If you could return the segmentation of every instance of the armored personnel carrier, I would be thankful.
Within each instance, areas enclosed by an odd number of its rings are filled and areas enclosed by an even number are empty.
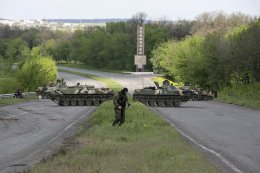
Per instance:
[[[201,89],[199,88],[196,90],[189,89],[187,88],[183,88],[182,90],[182,94],[189,97],[190,100],[195,101],[206,101],[213,100],[213,96],[212,95],[207,93]]]
[[[154,82],[156,86],[157,87],[149,86],[151,87],[146,87],[142,89],[138,89],[134,91],[133,95],[133,99],[139,101],[148,106],[153,106],[166,107],[164,106],[171,107],[180,107],[180,105],[182,102],[186,102],[190,99],[189,98],[188,96],[181,95],[179,91],[175,86],[169,84],[171,83],[167,80],[166,80],[162,83],[164,84],[160,87],[158,82]]]
[[[76,86],[61,86],[49,87],[45,88],[43,92],[39,92],[37,93],[41,93],[46,96],[46,98],[50,99],[56,103],[61,106],[78,106],[76,105],[82,106],[86,105],[89,106],[93,105],[96,106],[100,105],[104,101],[112,99],[114,95],[114,93],[111,89],[107,88],[95,88],[94,86],[90,85],[81,85],[77,84]]]

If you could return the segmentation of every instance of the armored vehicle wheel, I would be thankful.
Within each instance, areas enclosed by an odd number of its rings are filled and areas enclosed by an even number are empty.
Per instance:
[[[157,105],[160,107],[165,107],[165,102],[163,101],[158,101]]]
[[[86,100],[86,104],[87,106],[91,106],[92,105],[92,101],[90,100]]]
[[[141,100],[140,102],[144,104],[144,105],[148,105],[148,101],[146,100]]]
[[[95,100],[94,99],[93,104],[96,106],[100,105],[100,101],[99,100]]]
[[[156,101],[149,101],[149,105],[152,106],[156,106]]]
[[[180,101],[179,103],[178,101],[174,103],[174,106],[179,107],[180,107]]]
[[[63,103],[64,106],[69,106],[70,105],[70,101],[68,100],[64,100]]]
[[[72,106],[76,106],[77,105],[77,101],[76,100],[72,100],[71,103]]]
[[[165,103],[167,107],[173,107],[173,105],[174,105],[172,101],[166,101]]]
[[[85,102],[83,100],[79,100],[78,103],[79,106],[81,106],[85,105]]]

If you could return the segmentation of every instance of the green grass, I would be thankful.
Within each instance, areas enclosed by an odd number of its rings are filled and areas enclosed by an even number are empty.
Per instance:
[[[19,103],[24,102],[26,102],[37,99],[38,97],[35,95],[29,95],[31,96],[26,96],[22,99],[18,98],[8,98],[0,99],[0,106],[10,105]]]
[[[106,84],[108,88],[112,88],[115,91],[120,91],[118,90],[122,89],[122,87],[118,82],[111,79],[95,75],[84,73],[72,71],[68,70],[60,69],[57,71],[68,73],[77,75],[85,77],[96,80],[102,82]]]
[[[61,66],[70,67],[83,69],[92,70],[107,72],[118,73],[122,73],[126,71],[122,70],[114,70],[106,68],[94,68],[85,64],[81,64],[69,63],[61,63],[56,65],[60,66],[59,65]]]
[[[114,127],[111,125],[114,118],[114,113],[112,101],[109,101],[102,104],[86,123],[89,128],[82,126],[75,140],[83,147],[69,151],[65,154],[63,153],[33,167],[29,172],[32,173],[89,173],[95,172],[114,173],[189,173],[215,173],[220,172],[215,167],[208,163],[198,151],[184,141],[178,134],[175,129],[160,117],[153,113],[147,108],[140,103],[134,102],[131,107],[126,110],[126,122],[121,126]]]
[[[132,105],[126,111],[126,122],[121,126],[112,127],[112,122],[114,119],[114,111],[112,101],[107,101],[97,108],[96,112],[92,113],[89,120],[81,126],[73,142],[82,146],[72,150],[64,151],[64,150],[52,157],[34,166],[29,172],[34,173],[80,173],[84,172],[89,173],[95,172],[114,173],[159,173],[191,173],[216,173],[220,171],[213,166],[194,148],[183,140],[172,126],[160,117],[151,111],[141,103],[131,101]],[[69,71],[63,71],[105,82],[110,87],[115,90],[123,87],[114,81],[97,76],[81,73],[77,73]]]
[[[218,97],[216,100],[222,101],[222,102],[234,104],[247,107],[258,109],[260,109],[260,82],[256,82],[256,83],[244,85],[238,85],[231,87],[224,88],[224,89],[219,92]]]

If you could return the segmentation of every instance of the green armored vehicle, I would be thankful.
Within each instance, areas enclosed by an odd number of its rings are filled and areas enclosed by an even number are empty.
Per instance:
[[[211,94],[207,93],[200,88],[198,88],[195,90],[193,90],[188,87],[183,87],[182,90],[182,94],[188,96],[190,100],[195,101],[206,101],[213,100],[213,96]]]
[[[63,86],[49,87],[45,89],[43,93],[46,97],[50,99],[56,103],[61,106],[85,106],[83,105],[92,106],[92,105],[96,106],[100,105],[104,101],[112,99],[114,95],[114,93],[111,89],[107,88],[96,88],[92,85],[81,85],[77,84],[76,86]]]
[[[133,95],[133,99],[139,101],[148,106],[153,106],[166,107],[164,106],[171,107],[180,107],[180,103],[183,102],[187,102],[189,99],[189,97],[182,95],[181,95],[179,91],[175,86],[169,84],[171,83],[167,80],[166,80],[162,83],[164,84],[160,87],[158,82],[154,82],[156,86],[157,87],[151,87],[153,86],[142,88],[144,89],[138,89],[134,91]]]

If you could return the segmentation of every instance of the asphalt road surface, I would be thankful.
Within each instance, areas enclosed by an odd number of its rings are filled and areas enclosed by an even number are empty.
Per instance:
[[[104,72],[99,72],[91,70],[77,69],[78,68],[63,67],[59,66],[59,69],[63,69],[73,71],[84,73],[86,73],[100,76],[112,79],[112,80],[116,80],[118,82],[124,87],[128,87],[130,93],[133,93],[134,90],[143,88],[145,86],[155,86],[153,82],[150,79],[156,75],[150,74],[141,73],[131,74],[120,74]]]
[[[0,173],[11,173],[21,171],[29,168],[30,166],[44,158],[49,156],[52,152],[58,148],[65,142],[63,139],[72,136],[80,122],[86,119],[90,113],[94,111],[95,107],[80,106],[73,107],[75,106],[62,107],[49,100],[38,100],[29,102],[0,107]],[[102,87],[106,85],[95,81],[75,75],[63,73],[60,73],[59,76],[64,78],[70,86],[77,83],[93,85],[97,87]]]
[[[167,120],[176,127],[179,132],[192,143],[202,150],[206,154],[209,159],[223,170],[223,172],[248,173],[260,173],[260,111],[214,101],[190,101],[181,105],[181,108],[155,107],[151,109],[156,112]],[[123,87],[128,87],[131,92],[136,88],[141,88],[144,86],[149,86],[153,85],[150,80],[154,75],[136,75],[128,74],[126,75],[101,72],[96,73],[90,70],[74,69],[65,67],[65,69],[104,76],[118,81]]]
[[[226,163],[227,167],[223,167],[224,172],[231,172],[260,173],[260,167],[260,111],[248,109],[233,105],[225,104],[213,101],[191,101],[182,105],[181,108],[151,108],[156,112],[162,116],[178,128],[179,131],[184,137],[189,138],[197,145],[219,159],[214,161],[218,164],[219,160]]]
[[[166,108],[154,107],[153,110],[166,119],[186,138],[203,151],[208,158],[225,172],[247,173],[251,172],[260,173],[260,111],[212,101],[204,102],[191,101],[181,105],[181,108]],[[42,100],[1,107],[0,108],[0,172],[12,172],[23,169],[38,161],[62,143],[62,139],[74,131],[77,124],[88,116],[90,112],[94,111],[94,107],[81,106],[71,107],[61,107],[50,101]],[[61,67],[71,70],[108,77],[117,81],[124,87],[128,87],[131,93],[134,89],[154,85],[150,80],[154,75],[148,74],[117,74],[102,72],[96,72],[89,70],[76,69],[65,67]],[[61,73],[66,80],[74,79],[74,82],[83,82],[84,78],[74,75],[68,75]]]
[[[107,87],[105,83],[98,82],[92,79],[87,79],[84,77],[83,77],[76,75],[67,73],[59,72],[58,76],[59,76],[60,79],[63,78],[67,85],[70,86],[74,86],[78,83],[80,83],[82,85],[94,85],[96,88]]]

